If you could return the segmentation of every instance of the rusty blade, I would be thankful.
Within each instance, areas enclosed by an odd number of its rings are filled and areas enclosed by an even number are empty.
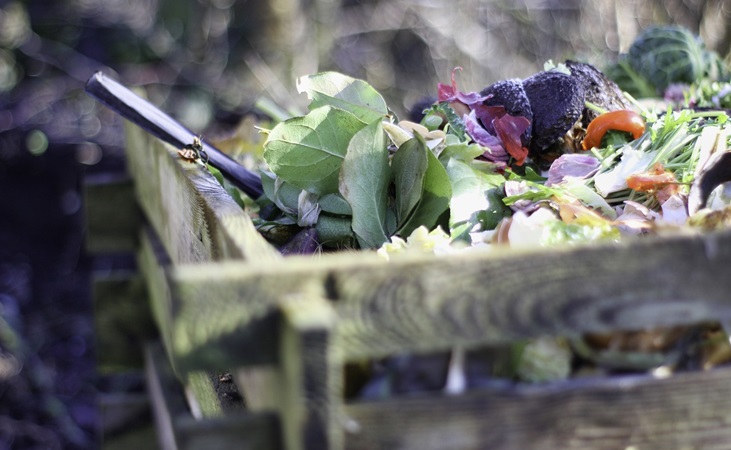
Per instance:
[[[123,117],[158,138],[178,148],[192,143],[196,135],[170,116],[120,83],[105,75],[101,72],[97,72],[87,81],[86,92]],[[260,176],[242,166],[225,154],[202,139],[203,148],[208,156],[208,162],[222,173],[227,179],[253,199],[260,197],[263,192]]]

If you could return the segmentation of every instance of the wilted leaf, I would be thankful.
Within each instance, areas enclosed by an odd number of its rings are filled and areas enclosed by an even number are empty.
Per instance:
[[[361,247],[366,248],[378,248],[388,240],[386,221],[388,206],[387,192],[391,177],[386,144],[386,138],[380,119],[358,132],[351,141],[343,163],[340,178],[340,192],[351,206],[353,214],[352,227]]]
[[[315,225],[319,217],[322,210],[318,202],[318,196],[303,190],[298,197],[297,220],[298,225],[302,227],[310,227]]]
[[[325,105],[329,105],[350,112],[366,123],[371,123],[388,115],[388,110],[385,100],[376,90],[365,81],[352,78],[336,72],[325,72],[317,74],[298,78],[297,85],[298,92],[307,94],[311,101],[309,109],[314,109]]]
[[[293,118],[279,124],[272,130],[265,145],[264,157],[271,171],[284,180],[309,192],[321,195],[338,191],[338,174],[350,140],[365,124],[349,112],[329,106],[324,106],[313,110],[305,116]]]
[[[298,207],[298,198],[302,189],[285,182],[280,178],[269,172],[262,172],[261,177],[263,189],[266,195],[283,213],[296,216]]]

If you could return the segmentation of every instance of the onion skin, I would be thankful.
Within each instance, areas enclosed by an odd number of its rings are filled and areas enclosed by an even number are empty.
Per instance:
[[[634,139],[639,138],[645,131],[645,122],[640,115],[631,110],[617,110],[604,113],[600,115],[589,123],[586,131],[586,135],[582,143],[582,149],[587,150],[599,146],[606,133],[610,130],[622,131],[631,133]]]

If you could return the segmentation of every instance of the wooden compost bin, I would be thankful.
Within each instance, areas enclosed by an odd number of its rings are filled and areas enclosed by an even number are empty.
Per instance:
[[[401,259],[387,263],[372,253],[327,254],[320,257],[282,257],[256,232],[251,220],[202,166],[180,160],[177,151],[130,124],[127,128],[128,164],[138,202],[145,219],[137,245],[138,260],[162,342],[146,348],[146,371],[161,447],[184,449],[418,449],[625,449],[731,448],[731,368],[681,373],[665,378],[635,375],[472,390],[460,395],[427,393],[374,401],[345,402],[341,393],[345,362],[406,352],[433,352],[549,335],[576,336],[581,334],[731,319],[731,231],[635,240],[629,243],[530,251],[473,252],[454,256]],[[227,412],[212,387],[219,372],[232,372],[249,408]]]

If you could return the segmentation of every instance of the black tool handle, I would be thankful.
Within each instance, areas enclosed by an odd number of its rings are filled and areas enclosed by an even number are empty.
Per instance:
[[[120,115],[158,138],[179,148],[192,143],[196,135],[174,119],[146,100],[142,98],[123,85],[100,72],[96,72],[88,81],[86,85],[86,92]],[[252,198],[256,199],[262,195],[263,191],[260,176],[244,167],[219,150],[202,140],[203,150],[207,153],[209,163],[223,174],[226,178]]]

